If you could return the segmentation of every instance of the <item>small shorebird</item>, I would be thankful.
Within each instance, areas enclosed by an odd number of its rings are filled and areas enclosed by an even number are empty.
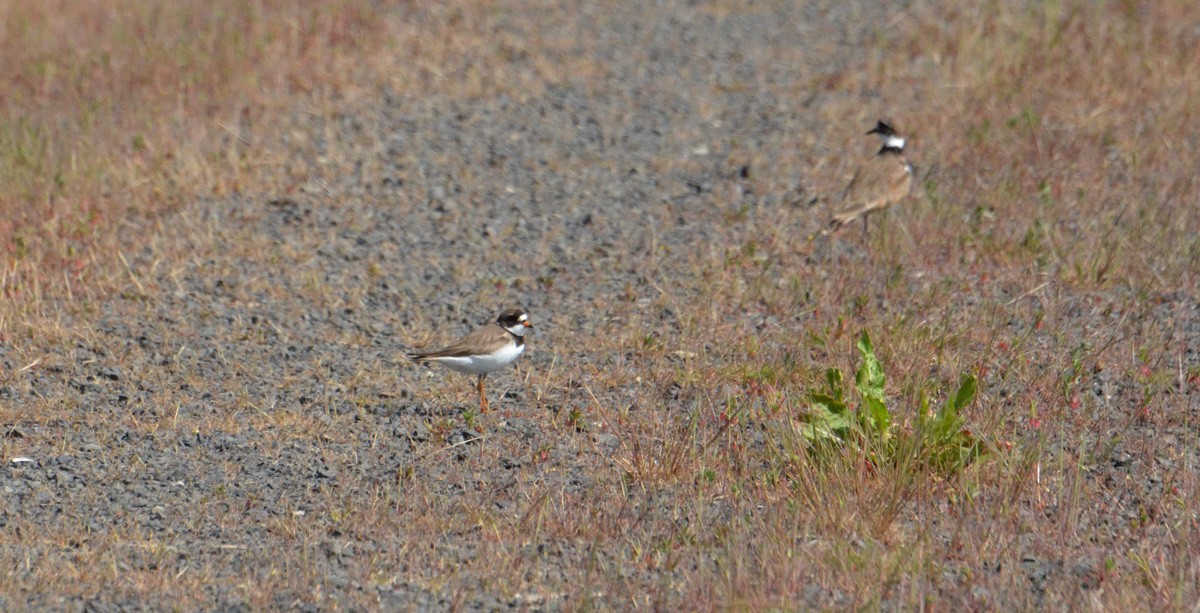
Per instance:
[[[891,126],[879,120],[876,126],[866,134],[878,134],[885,141],[878,153],[859,168],[845,190],[843,198],[843,210],[835,215],[827,228],[822,234],[831,234],[848,223],[862,216],[864,241],[867,233],[867,218],[870,213],[884,209],[900,201],[909,194],[913,181],[913,169],[904,156],[905,139],[899,136]]]
[[[515,361],[525,349],[524,335],[532,326],[524,309],[516,308],[502,311],[493,324],[476,329],[447,347],[434,351],[422,351],[410,353],[406,356],[415,362],[430,361],[440,363],[454,371],[477,375],[481,412],[485,413],[489,410],[485,392],[484,381],[487,374],[498,370]]]

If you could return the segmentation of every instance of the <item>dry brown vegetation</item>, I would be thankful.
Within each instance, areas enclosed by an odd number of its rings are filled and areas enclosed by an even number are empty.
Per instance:
[[[5,295],[12,297],[52,285],[59,292],[68,284],[92,281],[83,273],[100,259],[108,269],[117,251],[131,248],[116,233],[124,216],[151,215],[203,195],[277,187],[287,180],[277,136],[269,128],[278,118],[315,103],[335,104],[379,83],[360,59],[383,45],[381,10],[377,3],[353,1],[301,5],[285,2],[221,2],[195,5],[174,2],[86,3],[56,0],[42,3],[4,2],[0,7],[4,61],[0,63],[0,76],[6,85],[0,104],[0,171],[4,179],[2,202],[6,260]]]
[[[0,422],[26,432],[0,441],[4,458],[72,453],[66,435],[91,430],[106,450],[121,448],[118,430],[158,448],[188,449],[188,439],[253,434],[257,452],[277,461],[339,466],[340,487],[308,485],[303,470],[275,475],[295,492],[233,497],[244,462],[235,452],[195,456],[229,475],[194,499],[153,512],[171,523],[165,534],[131,521],[99,531],[71,506],[53,526],[24,522],[8,499],[0,539],[0,593],[41,606],[64,606],[58,597],[137,605],[168,595],[182,609],[228,606],[323,608],[380,606],[369,586],[440,594],[442,606],[466,605],[480,591],[521,607],[656,608],[674,602],[697,608],[1064,608],[1189,610],[1200,597],[1197,387],[1200,383],[1200,230],[1193,118],[1200,89],[1200,39],[1191,2],[917,2],[861,33],[861,50],[836,67],[813,64],[821,45],[746,45],[742,52],[787,75],[668,75],[650,96],[685,91],[699,116],[674,136],[681,143],[707,142],[706,126],[722,118],[724,93],[762,91],[810,106],[824,132],[779,130],[752,147],[725,133],[707,145],[724,166],[754,169],[737,188],[756,194],[790,194],[774,207],[732,208],[734,183],[722,183],[685,209],[714,229],[703,245],[612,246],[610,253],[641,280],[588,300],[595,327],[562,313],[533,313],[560,324],[509,380],[524,402],[499,415],[446,414],[433,420],[414,457],[396,463],[361,420],[400,386],[445,406],[470,406],[469,384],[368,367],[345,373],[318,353],[300,367],[265,374],[281,395],[320,379],[319,396],[277,406],[232,366],[218,373],[166,339],[176,358],[161,369],[96,321],[142,314],[184,292],[174,279],[193,267],[226,283],[232,303],[281,305],[264,318],[297,322],[311,311],[364,310],[378,267],[332,278],[312,254],[334,239],[314,231],[287,245],[246,228],[221,226],[203,212],[217,198],[314,198],[329,210],[348,205],[321,191],[362,157],[328,125],[370,110],[386,92],[413,104],[531,102],[556,84],[607,97],[620,77],[596,57],[610,43],[592,27],[609,13],[521,2],[443,2],[429,8],[366,2],[77,3],[0,2],[0,199],[6,255],[0,316],[6,384],[25,396],[19,405],[0,395]],[[965,373],[979,376],[982,394],[967,412],[968,428],[989,447],[985,457],[950,475],[925,469],[916,450],[884,463],[857,451],[813,453],[794,426],[829,366],[855,372],[854,338],[869,329],[887,370],[890,402],[900,429],[913,429],[918,396],[944,397]],[[892,112],[918,166],[920,190],[873,231],[868,256],[854,228],[825,244],[813,238],[830,208],[790,205],[798,181],[815,194],[835,193],[862,152],[861,134],[879,112]],[[150,414],[85,413],[73,399],[29,394],[30,379],[68,371],[99,347],[161,392]],[[478,287],[464,302],[483,306],[529,291],[565,305],[594,270],[539,278],[555,256],[544,250],[525,276],[501,280],[470,277],[486,252],[464,250],[457,274]],[[208,549],[181,554],[174,541],[210,522],[231,533],[250,523],[273,552],[215,537]],[[251,348],[295,342],[300,333],[235,319],[222,333]],[[709,173],[712,161],[669,153],[645,162],[646,173]],[[672,10],[722,19],[780,4],[717,1]],[[375,350],[370,330],[346,328],[312,341],[317,346]],[[547,173],[569,177],[613,159],[584,155],[551,161]],[[226,316],[213,311],[211,320],[161,323],[162,334],[185,339]],[[237,276],[248,260],[286,268],[273,284]],[[153,470],[139,458],[112,451],[106,475]],[[420,185],[387,205],[404,214],[426,205]],[[358,589],[326,583],[323,572],[337,558]],[[506,440],[503,419],[533,423],[538,436]],[[656,7],[626,7],[647,23],[668,18]],[[464,157],[445,150],[424,162],[450,168]],[[493,181],[484,169],[457,169],[464,183]],[[453,436],[463,425],[486,434],[471,446]],[[236,586],[213,592],[231,567],[244,576]],[[629,120],[614,109],[597,120],[607,127]],[[519,469],[496,477],[495,465],[514,459]],[[563,487],[562,474],[589,484],[582,491]],[[383,171],[368,159],[362,173],[376,181]],[[680,211],[660,213],[665,228]]]

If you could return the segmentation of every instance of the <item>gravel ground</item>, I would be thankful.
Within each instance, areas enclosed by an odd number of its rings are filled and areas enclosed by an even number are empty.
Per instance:
[[[36,409],[44,417],[7,423],[8,463],[0,472],[0,528],[54,534],[35,550],[9,549],[18,578],[39,572],[21,558],[87,576],[80,564],[110,565],[118,583],[0,595],[4,609],[161,610],[171,604],[146,598],[157,591],[185,594],[179,607],[242,610],[273,608],[497,609],[626,608],[640,588],[654,592],[646,607],[677,603],[694,573],[723,572],[714,553],[688,558],[691,567],[621,568],[628,544],[602,549],[560,527],[506,554],[528,561],[521,568],[496,571],[487,564],[507,542],[488,532],[488,516],[530,523],[529,491],[586,502],[593,492],[620,487],[619,440],[589,408],[598,405],[659,411],[667,422],[685,426],[699,399],[660,380],[637,383],[638,355],[613,349],[657,334],[673,343],[693,332],[678,306],[703,297],[705,264],[764,231],[795,240],[792,265],[806,266],[804,237],[820,227],[828,209],[807,203],[840,177],[841,139],[916,96],[813,86],[860,60],[883,9],[868,1],[826,8],[771,3],[741,14],[721,15],[688,2],[610,12],[592,6],[569,33],[594,65],[595,78],[564,78],[521,100],[504,94],[463,101],[412,92],[381,92],[368,109],[324,116],[296,115],[280,129],[297,152],[285,168],[297,180],[279,193],[200,200],[162,220],[130,220],[130,234],[152,238],[128,254],[127,289],[63,326],[87,331],[44,351],[38,364],[0,386],[0,398],[19,415]],[[526,307],[537,327],[517,368],[488,377],[492,414],[464,418],[476,403],[471,377],[403,362],[403,351],[452,339],[513,303]],[[1153,436],[1180,461],[1196,463],[1196,446],[1186,427],[1139,424],[1111,447],[1111,461],[1089,478],[1111,481],[1118,510],[1106,515],[1117,533],[1143,505],[1115,497],[1161,498],[1162,483],[1118,484],[1170,452],[1131,449]],[[973,592],[951,602],[1052,604],[1038,599],[1096,577],[1092,562],[1042,554],[1035,542],[1019,563],[1028,583],[1004,594]],[[717,304],[735,334],[777,325],[803,330],[803,318]],[[631,512],[670,519],[687,492],[669,484],[638,496]],[[1185,294],[1161,309],[1177,308],[1175,336],[1189,338],[1187,365],[1197,363],[1195,299]],[[854,597],[814,582],[790,589],[801,607],[845,607]],[[627,594],[572,583],[588,565],[621,578]],[[550,21],[510,16],[496,22],[518,38],[553,30]],[[1080,307],[1077,339],[1116,315]],[[1097,395],[1136,397],[1136,385],[1094,378]],[[963,303],[1015,299],[1018,288],[981,288]],[[737,505],[714,499],[703,522],[727,522]],[[5,343],[0,354],[8,373],[21,369],[24,355]],[[817,291],[840,292],[830,275],[808,268]],[[831,258],[858,261],[850,239],[833,243]],[[684,348],[721,353],[700,338]],[[882,297],[871,308],[907,311]],[[828,121],[849,115],[858,123],[833,127]],[[946,578],[951,592],[967,580]],[[1012,322],[1017,335],[1034,323]]]

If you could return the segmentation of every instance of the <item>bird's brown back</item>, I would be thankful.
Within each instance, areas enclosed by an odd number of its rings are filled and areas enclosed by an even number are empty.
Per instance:
[[[856,173],[845,191],[842,211],[834,216],[833,224],[839,226],[870,212],[886,208],[901,200],[909,193],[912,183],[912,175],[903,155],[883,153],[875,156],[866,162]]]
[[[513,336],[509,332],[495,324],[491,324],[476,329],[447,347],[433,351],[423,352],[415,352],[409,355],[410,358],[417,361],[448,357],[463,357],[489,354],[512,341]],[[518,336],[517,341],[521,342]]]

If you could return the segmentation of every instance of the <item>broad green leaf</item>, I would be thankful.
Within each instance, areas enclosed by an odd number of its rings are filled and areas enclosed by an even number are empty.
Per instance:
[[[794,424],[794,428],[806,439],[811,442],[830,440],[836,440],[838,437],[826,427],[822,426],[818,427],[816,423],[800,422]]]
[[[832,412],[840,414],[844,414],[848,412],[848,408],[842,399],[818,392],[815,392],[810,395],[810,401],[814,403],[822,405],[827,409]]]
[[[814,402],[809,408],[809,412],[805,419],[810,422],[824,424],[833,430],[844,430],[850,427],[850,417],[846,414],[845,409],[839,410],[836,405],[832,408],[819,402]]]
[[[876,398],[867,397],[863,399],[863,405],[864,417],[867,419],[870,426],[871,433],[886,438],[890,425],[890,415],[886,407],[882,401]]]
[[[856,374],[856,386],[861,396],[865,398],[874,398],[883,401],[884,397],[885,377],[882,366],[875,355],[868,333],[864,330],[857,344],[858,349],[863,357],[863,362]]]
[[[974,400],[977,389],[977,379],[972,375],[968,375],[963,378],[958,391],[947,403],[947,408],[957,414],[969,405]]]
[[[873,346],[868,333],[865,329],[861,334],[856,345],[859,350],[864,356],[868,355],[874,355]]]
[[[809,411],[797,428],[803,436],[811,441],[834,439],[841,439],[846,431],[850,426],[849,418],[843,413],[834,412],[824,405],[819,403],[815,403],[809,406]]]

